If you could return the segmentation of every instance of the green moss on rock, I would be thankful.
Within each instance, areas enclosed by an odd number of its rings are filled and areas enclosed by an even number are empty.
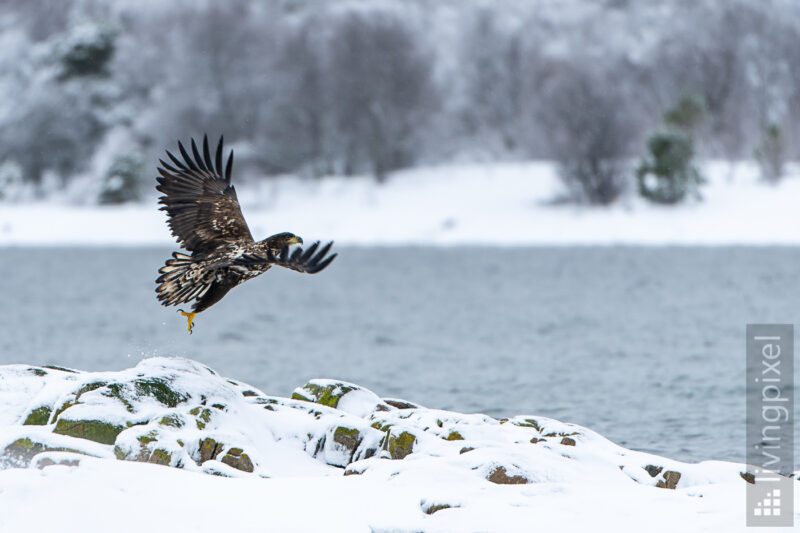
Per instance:
[[[512,424],[522,427],[530,427],[534,429],[539,432],[543,431],[542,430],[538,423],[536,419],[526,419],[523,421],[518,421],[516,420],[512,421]]]
[[[171,414],[173,415],[168,415],[163,417],[159,420],[159,424],[163,426],[173,427],[176,428],[180,428],[184,426],[184,422],[180,416],[176,414]]]
[[[83,385],[77,392],[75,396],[77,401],[80,397],[80,396],[84,394],[98,389],[107,386],[107,382],[103,381],[96,381],[98,382],[93,382]]]
[[[390,433],[386,442],[386,448],[393,460],[394,459],[402,459],[412,453],[414,444],[416,442],[416,438],[411,432],[404,431],[398,435],[394,435]]]
[[[37,376],[40,377],[47,375],[47,372],[40,368],[29,368],[28,371]]]
[[[114,452],[115,456],[118,460],[125,460],[127,456],[126,452],[119,446],[117,444],[114,448]]]
[[[156,448],[151,454],[147,461],[149,463],[163,465],[170,465],[172,461],[172,454],[165,450],[160,448]]]
[[[53,447],[26,437],[18,439],[7,446],[0,454],[0,465],[7,464],[12,466],[27,467],[35,455],[46,451],[55,451],[64,452],[83,453],[78,450],[62,447]]]
[[[333,383],[323,386],[313,382],[309,382],[300,389],[295,391],[292,395],[292,398],[316,403],[334,408],[336,408],[340,399],[346,394],[356,389],[356,387],[340,383]]]
[[[380,431],[388,431],[393,425],[394,424],[378,421],[371,423],[371,427]]]
[[[209,408],[194,407],[189,413],[197,417],[196,421],[196,425],[198,429],[204,429],[209,422],[210,422],[212,413]]]
[[[334,431],[333,438],[334,442],[344,447],[352,453],[356,450],[361,441],[361,437],[360,432],[356,429],[342,426],[338,426]]]
[[[215,459],[223,449],[222,445],[212,438],[207,438],[200,441],[198,445],[199,456],[199,465],[209,460]]]
[[[64,402],[60,407],[56,409],[53,415],[53,421],[56,421],[62,413],[71,407],[79,403],[73,399],[71,399]]]
[[[125,407],[127,411],[132,413],[135,411],[134,407],[131,403],[126,397],[124,388],[124,384],[114,383],[106,386],[106,390],[102,392],[103,396],[114,398],[120,401]]]
[[[221,462],[239,470],[244,472],[251,473],[254,471],[254,466],[248,455],[240,448],[230,448],[223,458],[222,457]]]
[[[136,438],[140,443],[145,445],[151,442],[155,442],[158,438],[158,432],[155,430],[151,430],[151,431]]]
[[[125,427],[97,420],[71,420],[59,419],[56,424],[54,431],[56,433],[89,440],[105,444],[114,444],[117,436]]]
[[[443,503],[439,504],[423,505],[423,510],[426,514],[431,515],[439,511],[450,508],[455,507],[449,504],[448,504]],[[457,507],[459,506],[454,506]]]
[[[78,373],[74,370],[63,367],[52,365],[43,365],[43,368],[54,370],[71,373]]]
[[[137,397],[147,396],[152,397],[165,406],[174,408],[179,404],[188,400],[188,396],[180,393],[173,389],[169,381],[162,378],[145,378],[132,381]]]
[[[463,436],[458,432],[456,431],[451,431],[448,435],[445,440],[452,441],[460,440],[464,440]]]
[[[47,425],[52,411],[49,406],[41,406],[31,411],[28,415],[22,425]]]

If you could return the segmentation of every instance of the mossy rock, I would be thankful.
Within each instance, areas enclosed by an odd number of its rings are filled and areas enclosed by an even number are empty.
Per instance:
[[[216,459],[225,446],[221,444],[212,438],[205,438],[199,442],[198,447],[199,459],[198,464],[201,464],[207,461]]]
[[[446,436],[445,440],[449,441],[464,440],[463,436],[457,431],[452,431]]]
[[[675,489],[681,477],[681,473],[674,471],[666,471],[663,475],[663,479],[659,479],[656,485],[658,488]]]
[[[254,471],[254,466],[248,455],[240,448],[230,448],[226,454],[222,457],[221,462],[239,470],[244,472],[251,473]]]
[[[537,420],[533,419],[525,419],[521,421],[519,420],[513,420],[510,422],[514,425],[522,427],[530,427],[536,430],[536,431],[541,432],[542,430]]]
[[[43,365],[42,369],[43,368],[60,371],[62,372],[73,373],[73,374],[78,373],[76,370],[71,369],[54,365]]]
[[[307,401],[324,405],[329,407],[336,408],[340,399],[346,394],[359,388],[356,386],[339,382],[335,382],[324,384],[319,383],[312,380],[301,388],[295,390],[292,395],[292,399]]]
[[[43,469],[47,467],[56,465],[72,467],[80,465],[80,457],[76,457],[72,458],[63,457],[55,459],[50,457],[43,457],[36,460],[35,464],[39,469]]]
[[[82,453],[78,450],[62,447],[55,447],[27,438],[20,438],[8,445],[0,454],[0,466],[5,465],[23,467],[27,467],[35,455],[46,451],[52,451]]]
[[[158,440],[158,432],[155,430],[151,430],[151,431],[136,438],[141,444],[146,445],[150,443],[150,442],[154,442]]]
[[[171,427],[176,428],[182,428],[185,424],[181,416],[176,414],[173,414],[162,417],[159,421],[159,425]]]
[[[372,422],[371,427],[378,430],[379,431],[389,431],[393,424],[385,421],[379,421]]]
[[[411,433],[403,430],[399,435],[395,435],[390,432],[386,442],[386,449],[389,453],[392,459],[403,459],[413,452],[413,447],[417,440],[415,436]]]
[[[114,383],[106,386],[106,390],[102,392],[103,395],[109,397],[114,398],[118,400],[125,406],[127,411],[131,413],[135,411],[133,404],[126,398],[125,391],[125,384]]]
[[[98,389],[107,386],[107,382],[103,381],[98,381],[96,382],[92,382],[84,385],[76,392],[75,396],[76,402],[79,397],[84,394]]]
[[[182,394],[171,387],[171,383],[167,380],[162,378],[146,378],[134,380],[133,384],[137,397],[152,397],[160,403],[168,407],[174,408],[190,398],[186,395]]]
[[[519,475],[515,475],[509,476],[507,470],[504,466],[499,466],[492,470],[487,478],[488,481],[497,484],[526,484],[531,482],[526,477]]]
[[[663,468],[662,466],[658,466],[650,464],[644,467],[644,468],[648,473],[651,477],[655,477],[662,472]]]
[[[166,450],[159,448],[155,448],[152,452],[150,456],[147,461],[149,463],[169,466],[172,462],[172,454]]]
[[[74,398],[66,401],[57,408],[54,413],[52,418],[53,422],[57,421],[62,413],[71,407],[79,403]]]
[[[431,515],[439,511],[450,508],[459,507],[444,503],[440,503],[432,504],[423,503],[421,507],[426,514]]]
[[[47,375],[46,371],[40,368],[29,368],[28,371],[33,374],[39,377],[41,377]]]
[[[31,411],[28,415],[22,425],[47,425],[49,421],[52,410],[49,406],[41,406]]]
[[[117,436],[125,427],[97,420],[71,420],[59,419],[53,432],[78,438],[85,439],[105,444],[114,444]]]
[[[198,418],[196,420],[196,425],[198,429],[204,429],[209,422],[210,422],[212,413],[208,408],[196,407],[190,410],[190,414]]]
[[[740,472],[740,477],[748,483],[753,484],[755,484],[755,475],[749,472]]]
[[[420,407],[420,406],[411,402],[405,400],[393,399],[388,399],[384,398],[383,401],[387,404],[397,409],[403,410],[408,409],[416,409]]]
[[[333,438],[334,442],[346,448],[352,453],[356,450],[362,439],[358,429],[340,426],[334,430]]]

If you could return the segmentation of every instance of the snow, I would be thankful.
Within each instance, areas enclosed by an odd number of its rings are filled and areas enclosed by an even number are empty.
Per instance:
[[[84,458],[79,467],[51,466],[42,470],[14,469],[0,472],[0,530],[22,533],[47,531],[76,532],[109,531],[139,533],[143,531],[242,532],[356,532],[391,531],[464,532],[479,531],[530,532],[533,524],[539,531],[730,531],[744,531],[744,489],[738,485],[710,486],[698,491],[669,491],[653,488],[642,490],[633,484],[611,490],[604,486],[561,483],[505,486],[466,485],[454,472],[434,477],[420,472],[388,482],[355,476],[333,478],[231,479],[185,472],[154,465]],[[421,509],[440,502],[461,505],[426,516]]]
[[[792,166],[788,177],[776,187],[759,181],[757,168],[751,163],[730,164],[711,162],[702,167],[710,183],[702,189],[704,200],[675,206],[654,206],[631,194],[614,207],[598,208],[555,203],[562,190],[553,165],[545,162],[456,165],[422,168],[394,173],[388,182],[380,186],[368,177],[330,177],[320,180],[303,180],[296,177],[238,181],[234,178],[246,218],[256,239],[282,231],[293,231],[308,241],[334,239],[339,245],[536,245],[800,245],[800,211],[796,206],[800,193],[800,170]],[[0,204],[0,246],[67,245],[175,245],[153,195],[145,204],[117,207],[75,206],[57,203]]]
[[[205,365],[184,358],[147,358],[133,368],[118,372],[70,372],[20,365],[0,366],[0,531],[28,532],[159,531],[427,531],[531,531],[531,524],[542,530],[575,531],[745,531],[745,465],[718,461],[686,463],[622,448],[589,429],[532,414],[500,421],[481,414],[464,414],[420,407],[399,410],[373,392],[351,383],[316,378],[294,392],[293,399],[268,396],[244,383],[219,376]],[[59,420],[104,420],[124,425],[113,446],[54,432],[54,421],[42,426],[21,426],[32,408],[48,404]],[[29,465],[7,461],[6,446],[22,437],[58,449],[34,455]],[[402,459],[381,442],[404,431],[414,436],[413,448]],[[234,443],[254,460],[252,473],[220,460]],[[133,387],[142,381],[167,383],[178,398],[177,404]],[[675,489],[659,488],[647,464],[682,474]],[[138,462],[155,447],[169,451],[171,467]],[[224,451],[200,464],[200,441],[212,436]],[[334,434],[340,427],[357,429],[361,440],[349,447]],[[500,484],[489,480],[500,466],[508,478],[523,477],[521,484]],[[307,400],[327,387],[328,394],[315,396],[319,402],[339,398],[326,406]],[[164,414],[184,420],[181,425],[163,425]],[[209,416],[196,413],[209,405]],[[124,413],[110,407],[125,404]]]

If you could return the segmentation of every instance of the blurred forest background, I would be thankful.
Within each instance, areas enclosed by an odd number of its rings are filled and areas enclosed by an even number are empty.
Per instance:
[[[307,178],[369,174],[382,181],[395,169],[444,163],[547,159],[556,161],[573,200],[599,204],[613,203],[629,178],[636,176],[640,194],[660,203],[676,203],[703,181],[691,159],[757,160],[765,180],[779,181],[786,162],[800,156],[800,2],[793,0],[416,0],[396,1],[276,0],[174,1],[138,0],[0,0],[0,196],[7,201],[30,200],[73,187],[85,202],[118,203],[135,199],[152,184],[156,160],[179,139],[224,133],[226,141],[236,151],[237,175],[265,177],[292,174]]]

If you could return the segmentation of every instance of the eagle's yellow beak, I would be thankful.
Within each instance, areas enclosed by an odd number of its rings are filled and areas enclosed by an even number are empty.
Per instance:
[[[301,237],[297,236],[293,236],[287,241],[289,245],[299,244],[301,245],[303,244],[303,240]]]

